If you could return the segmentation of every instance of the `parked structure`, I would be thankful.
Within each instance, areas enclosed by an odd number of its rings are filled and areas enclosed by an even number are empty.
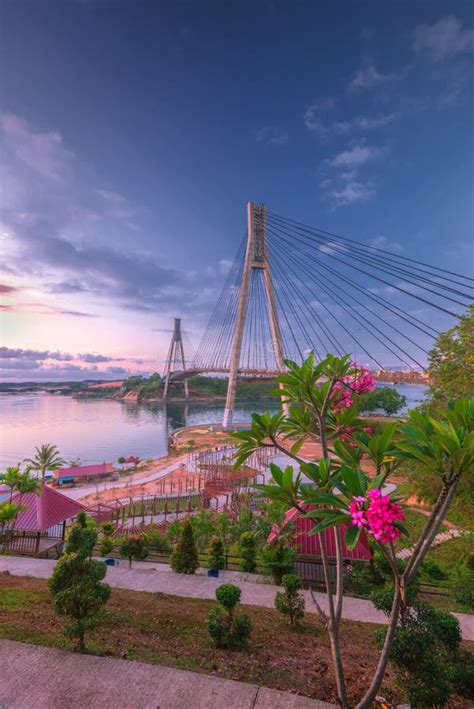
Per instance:
[[[109,463],[101,463],[101,464],[82,466],[74,466],[60,469],[55,473],[55,478],[60,486],[66,484],[74,484],[77,482],[91,482],[110,478],[115,471],[114,465]]]

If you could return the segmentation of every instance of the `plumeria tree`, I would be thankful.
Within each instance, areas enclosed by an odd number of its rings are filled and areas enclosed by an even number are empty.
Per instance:
[[[290,415],[253,415],[251,430],[233,434],[240,441],[236,465],[240,465],[257,449],[263,446],[274,446],[295,460],[299,469],[289,466],[284,470],[271,464],[272,484],[257,486],[266,498],[276,500],[314,520],[312,532],[319,537],[328,608],[327,614],[317,607],[327,625],[340,705],[348,707],[347,693],[340,647],[339,631],[343,604],[342,528],[346,530],[344,541],[349,549],[355,548],[363,529],[389,561],[394,583],[393,603],[383,649],[371,684],[359,705],[360,709],[369,707],[381,685],[399,619],[407,598],[407,588],[413,580],[448,510],[460,478],[474,465],[474,402],[458,402],[448,413],[445,420],[437,420],[412,411],[409,422],[396,430],[396,424],[386,426],[381,434],[373,435],[359,427],[356,410],[357,382],[367,391],[368,379],[347,357],[337,358],[331,355],[319,364],[311,354],[301,366],[287,360],[288,372],[279,378],[281,395],[290,406]],[[403,531],[403,503],[395,493],[388,494],[385,484],[402,460],[408,460],[442,478],[442,489],[406,568],[401,572],[396,560],[394,543]],[[333,595],[324,533],[330,528],[335,537],[336,561],[336,589]],[[317,439],[322,447],[320,460],[311,462],[298,455],[307,439]],[[360,467],[363,457],[375,472],[370,476]]]

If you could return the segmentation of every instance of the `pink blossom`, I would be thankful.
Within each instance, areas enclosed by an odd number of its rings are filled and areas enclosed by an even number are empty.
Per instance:
[[[341,380],[336,382],[333,388],[333,392],[331,404],[333,410],[336,412],[340,411],[353,405],[355,396],[366,392],[371,391],[375,388],[375,381],[367,370],[363,367],[353,362],[352,366],[356,370],[353,374],[345,376]]]
[[[382,495],[380,489],[373,489],[368,492],[367,497],[355,496],[348,507],[352,517],[352,524],[360,529],[365,526],[370,534],[378,541],[385,543],[396,540],[402,532],[394,525],[395,521],[404,521],[404,515],[399,504],[393,503],[387,495]]]

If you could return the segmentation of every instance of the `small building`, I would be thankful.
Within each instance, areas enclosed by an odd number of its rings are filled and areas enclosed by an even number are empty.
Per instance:
[[[295,532],[290,542],[298,551],[298,559],[295,564],[295,572],[306,582],[322,583],[324,579],[322,570],[320,542],[317,535],[309,535],[315,524],[314,519],[304,517],[298,509],[292,508],[287,512],[281,527],[275,525],[267,539],[268,544],[275,544],[283,529],[290,524],[295,524]],[[340,526],[342,541],[342,554],[347,568],[351,561],[369,561],[373,558],[366,532],[362,530],[359,540],[355,548],[351,550],[347,548],[344,542],[344,535],[349,525],[344,524]],[[336,548],[334,530],[330,528],[320,532],[324,539],[330,566],[330,575],[334,580],[335,574],[335,564]],[[317,508],[313,505],[301,505],[307,513]]]
[[[67,468],[62,468],[55,472],[55,477],[59,485],[70,484],[74,484],[78,482],[88,482],[102,480],[110,478],[115,471],[114,465],[110,463],[101,463],[101,464],[82,466],[74,466]]]
[[[24,494],[18,493],[13,494],[12,502],[24,508],[18,515],[15,524],[10,528],[5,529],[0,536],[0,550],[15,554],[24,554],[39,557],[59,557],[62,552],[67,522],[77,516],[79,512],[85,509],[84,505],[70,498],[47,485],[43,485],[40,494],[32,492]]]
[[[125,459],[124,465],[131,468],[136,467],[140,462],[140,458],[135,456],[129,456],[129,457]]]

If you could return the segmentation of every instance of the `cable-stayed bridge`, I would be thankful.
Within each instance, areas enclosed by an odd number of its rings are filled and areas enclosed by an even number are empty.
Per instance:
[[[387,357],[407,369],[424,369],[427,352],[440,332],[434,325],[436,312],[450,322],[474,299],[474,278],[381,248],[314,228],[270,212],[265,206],[248,203],[247,208],[247,232],[241,243],[193,360],[186,363],[179,329],[174,331],[167,363],[165,387],[167,393],[169,381],[185,380],[198,372],[228,374],[229,378],[224,427],[231,423],[237,377],[272,378],[284,371],[284,358],[303,360],[311,350],[320,360],[330,352],[341,356],[350,351],[357,361],[372,369],[383,370]]]

